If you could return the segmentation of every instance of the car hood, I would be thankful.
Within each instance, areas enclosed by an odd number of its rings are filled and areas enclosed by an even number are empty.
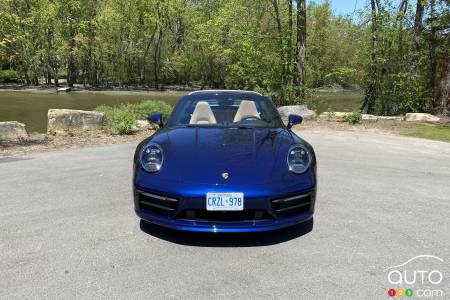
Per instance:
[[[188,183],[223,185],[232,184],[262,184],[282,179],[287,172],[286,155],[289,147],[294,143],[294,139],[290,131],[284,128],[268,129],[200,128],[180,128],[164,130],[152,137],[151,141],[160,144],[164,151],[164,165],[158,175],[159,179],[175,180]],[[228,173],[228,178],[224,178],[224,173]]]

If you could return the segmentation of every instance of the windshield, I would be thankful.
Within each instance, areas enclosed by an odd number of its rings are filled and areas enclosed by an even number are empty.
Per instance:
[[[283,125],[275,106],[270,100],[264,97],[240,97],[233,95],[209,95],[206,97],[185,97],[180,100],[174,109],[168,122],[168,127],[221,127],[238,128],[247,127],[251,128],[258,127],[278,128],[283,126]]]

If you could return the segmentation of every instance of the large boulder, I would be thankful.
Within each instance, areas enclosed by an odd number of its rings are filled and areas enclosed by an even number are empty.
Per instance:
[[[280,115],[283,119],[287,119],[290,114],[296,114],[302,116],[304,120],[315,119],[316,115],[315,111],[308,109],[307,106],[303,105],[293,105],[291,106],[283,106],[278,108],[278,111]]]
[[[348,115],[352,114],[352,112],[324,112],[319,115],[320,120],[321,119],[333,121],[341,121]],[[380,120],[384,120],[401,121],[405,118],[401,116],[378,116],[370,114],[362,114],[361,116],[363,121],[371,121],[375,122]]]
[[[59,133],[79,131],[99,130],[101,129],[104,116],[104,113],[99,112],[78,110],[62,109],[49,109],[48,112],[48,124],[47,131],[53,133]]]
[[[17,122],[18,121],[10,121],[6,122],[0,122],[0,140],[7,141],[18,141],[26,139],[29,137],[28,133],[26,129],[25,124]]]
[[[413,122],[439,122],[440,120],[440,118],[436,116],[426,113],[407,113],[405,116],[404,120],[406,121]]]
[[[379,116],[368,114],[362,114],[362,120],[369,121],[390,120],[388,121],[403,121],[404,117],[402,116]]]

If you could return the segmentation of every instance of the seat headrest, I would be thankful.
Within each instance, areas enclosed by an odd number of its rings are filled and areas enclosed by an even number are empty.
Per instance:
[[[254,117],[260,119],[260,115],[258,112],[255,104],[254,101],[244,100],[242,100],[237,111],[235,116],[233,122],[237,122],[241,121],[244,117]]]
[[[196,105],[196,106],[190,120],[190,124],[216,124],[216,120],[214,115],[209,104],[205,101],[199,101]]]

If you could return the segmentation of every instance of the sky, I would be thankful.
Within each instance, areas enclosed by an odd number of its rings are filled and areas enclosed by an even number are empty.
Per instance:
[[[357,9],[361,8],[366,4],[367,0],[330,0],[331,3],[334,11],[339,14],[352,14],[355,9],[355,4]],[[325,1],[323,0],[309,0],[309,2],[322,3]]]
[[[360,9],[370,2],[369,0],[330,0],[331,3],[333,8],[333,11],[339,14],[345,15],[346,14],[352,14],[354,11],[356,6],[356,10]],[[324,2],[324,0],[314,0],[315,3],[320,3]],[[397,3],[398,1],[399,0],[394,0],[393,3]]]

